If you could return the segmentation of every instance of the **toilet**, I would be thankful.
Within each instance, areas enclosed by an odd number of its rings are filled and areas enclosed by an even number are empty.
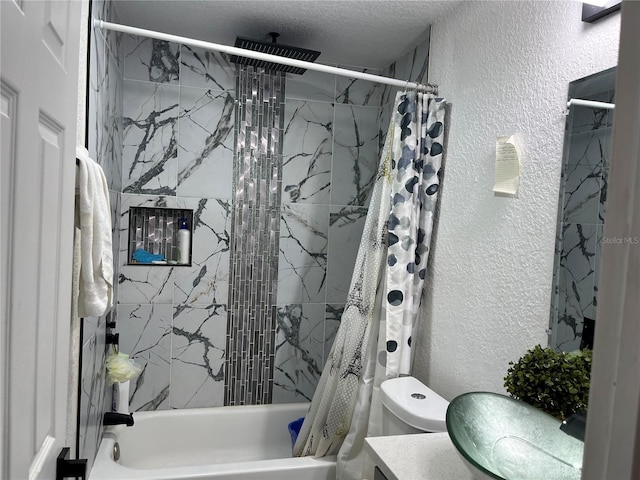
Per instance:
[[[446,432],[446,413],[449,402],[433,391],[411,375],[387,380],[381,383],[381,400],[383,405],[382,424],[382,432],[383,436],[405,434]]]

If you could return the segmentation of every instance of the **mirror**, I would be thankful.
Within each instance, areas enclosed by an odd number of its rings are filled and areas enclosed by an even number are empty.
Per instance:
[[[611,157],[612,133],[614,110],[593,102],[614,103],[614,93],[616,69],[612,68],[570,83],[568,101],[575,99],[591,101],[584,104],[574,101],[568,109],[565,134],[558,213],[549,334],[549,345],[559,350],[570,351],[593,346],[593,332],[597,315],[598,283],[602,244],[617,240],[603,238],[607,189],[607,181]]]

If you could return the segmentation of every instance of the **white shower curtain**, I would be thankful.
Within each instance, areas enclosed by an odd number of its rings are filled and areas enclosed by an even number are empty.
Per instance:
[[[445,100],[417,92],[399,92],[396,96],[393,113],[381,159],[345,308],[337,335],[294,448],[294,456],[313,455],[317,457],[338,454],[338,480],[368,478],[371,468],[362,449],[364,437],[381,435],[381,406],[379,398],[379,385],[386,379],[411,373],[411,337],[416,324],[425,276],[439,181],[438,177],[443,149]]]

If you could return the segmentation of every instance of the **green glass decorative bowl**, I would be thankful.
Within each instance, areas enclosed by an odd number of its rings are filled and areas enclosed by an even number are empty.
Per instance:
[[[446,426],[451,440],[475,479],[530,480],[580,480],[584,446],[583,442],[566,434],[560,430],[561,421],[530,405],[507,396],[486,392],[471,392],[456,397],[449,405],[446,416]]]

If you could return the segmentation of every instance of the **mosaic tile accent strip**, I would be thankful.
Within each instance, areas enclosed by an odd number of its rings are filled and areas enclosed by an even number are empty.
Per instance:
[[[285,76],[280,73],[270,73],[251,67],[237,67],[236,74],[235,139],[232,226],[231,231],[231,253],[229,307],[225,385],[225,405],[268,404],[272,400],[277,309],[277,295],[283,140],[284,124]]]

